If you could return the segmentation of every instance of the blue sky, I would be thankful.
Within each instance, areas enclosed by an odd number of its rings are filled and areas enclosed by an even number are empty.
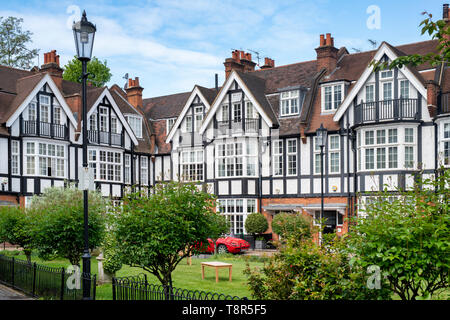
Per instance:
[[[274,59],[276,66],[315,59],[320,34],[331,33],[337,47],[345,46],[350,52],[371,50],[372,46],[367,40],[386,41],[394,45],[427,40],[428,36],[420,36],[419,25],[424,18],[421,13],[428,10],[437,19],[442,19],[442,4],[450,1],[424,0],[349,0],[345,1],[329,0],[302,1],[284,0],[233,1],[221,0],[158,0],[110,1],[106,0],[90,1],[74,1],[0,0],[0,16],[15,16],[24,18],[24,28],[33,32],[33,48],[40,49],[40,64],[43,60],[43,53],[55,49],[60,54],[63,65],[73,57],[75,49],[70,25],[73,20],[79,20],[80,10],[86,9],[89,20],[97,25],[96,41],[94,45],[94,55],[107,62],[113,75],[110,85],[116,83],[122,86],[126,82],[122,78],[127,72],[131,78],[138,77],[144,89],[144,98],[189,91],[197,84],[208,87],[214,87],[214,75],[218,72],[220,84],[224,79],[224,59],[231,56],[232,49],[251,50],[259,52],[262,63],[265,56]],[[373,5],[379,8],[380,20],[372,20],[373,12],[367,9]],[[368,28],[368,21],[380,21],[379,28]],[[252,54],[256,63],[256,55]]]

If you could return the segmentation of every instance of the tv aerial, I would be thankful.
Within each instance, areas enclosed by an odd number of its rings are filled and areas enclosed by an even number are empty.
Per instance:
[[[128,85],[129,74],[127,73],[123,76],[124,77],[122,78],[127,80],[124,86],[124,89],[127,89]]]

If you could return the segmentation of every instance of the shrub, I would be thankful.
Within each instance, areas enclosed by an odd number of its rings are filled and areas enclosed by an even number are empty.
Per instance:
[[[0,208],[0,242],[8,242],[13,245],[17,245],[23,248],[24,254],[26,255],[28,262],[31,262],[32,244],[32,236],[31,232],[32,226],[32,220],[30,214],[22,208],[14,206],[4,206]]]
[[[32,199],[30,210],[35,220],[33,231],[33,245],[37,249],[39,257],[46,260],[50,260],[59,257],[67,258],[73,265],[79,265],[80,260],[84,250],[84,215],[83,192],[74,188],[56,188],[52,187],[46,189],[42,195],[35,195]],[[89,249],[94,249],[102,244],[105,228],[105,215],[109,202],[98,192],[89,192],[89,213],[88,225],[89,229]]]
[[[297,213],[294,214],[290,213],[281,213],[276,215],[275,215],[272,221],[272,229],[274,233],[278,234],[281,238],[286,239],[290,237],[293,237],[299,240],[312,237],[312,219],[306,217],[301,214]]]
[[[390,292],[384,288],[380,290],[370,290],[366,285],[365,274],[359,269],[351,267],[346,254],[340,248],[340,239],[334,243],[334,250],[328,250],[314,243],[310,238],[302,241],[300,246],[288,239],[286,246],[282,248],[280,252],[272,257],[269,262],[262,270],[256,269],[251,270],[248,264],[245,273],[248,278],[247,282],[254,299],[284,300],[335,300],[376,299],[389,299]]]
[[[253,213],[249,215],[248,215],[245,222],[245,230],[249,233],[254,234],[252,235],[258,234],[262,234],[269,228],[267,220],[263,214],[259,213]]]

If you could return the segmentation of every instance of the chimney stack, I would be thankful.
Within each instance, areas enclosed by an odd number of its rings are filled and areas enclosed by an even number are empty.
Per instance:
[[[232,70],[237,70],[243,72],[250,72],[255,70],[256,63],[252,61],[252,57],[251,54],[240,50],[235,50],[231,52],[233,53],[231,58],[227,58],[224,63],[225,67],[225,74],[227,79],[230,74],[231,74]]]
[[[275,66],[275,62],[274,60],[267,57],[266,56],[264,65],[259,68],[264,69],[274,68]]]
[[[136,77],[135,80],[131,79],[132,78],[128,79],[128,85],[126,89],[125,89],[127,97],[128,102],[135,107],[141,109],[139,110],[143,110],[143,102],[142,93],[144,89],[140,86],[139,81],[139,77]]]
[[[326,37],[322,34],[320,37],[320,43],[319,47],[315,49],[317,53],[318,71],[326,67],[328,75],[336,68],[338,57],[337,58],[338,49],[334,47],[334,39],[329,32],[328,34],[327,32]]]
[[[443,4],[443,20],[447,22],[449,21],[449,4]]]
[[[45,53],[44,54],[44,64],[40,67],[40,72],[48,73],[52,78],[56,85],[60,88],[61,88],[62,80],[63,70],[60,66],[60,64],[59,55],[56,54],[56,50],[52,50],[52,51]]]

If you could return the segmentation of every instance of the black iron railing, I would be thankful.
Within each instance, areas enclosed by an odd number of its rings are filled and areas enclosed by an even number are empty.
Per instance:
[[[401,99],[386,100],[370,102],[365,102],[355,106],[354,112],[355,120],[355,124],[361,124],[369,122],[376,122],[394,120],[419,120],[419,99],[405,99],[401,98]]]
[[[257,133],[259,129],[259,119],[257,118],[247,118],[245,119],[244,130],[245,128],[245,133]],[[229,131],[230,125],[230,121],[226,120],[228,121],[218,121],[217,124],[218,135],[226,135]],[[243,119],[236,119],[231,121],[231,132],[235,132],[237,131],[242,132],[243,127],[242,120]]]
[[[113,300],[249,300],[246,298],[241,298],[234,296],[197,290],[193,291],[194,290],[181,289],[173,287],[158,285],[148,283],[146,274],[142,274],[137,276],[131,277],[113,278],[112,280]]]
[[[85,279],[90,286],[91,296],[95,301],[96,291],[96,275],[91,275],[82,273],[78,274],[74,272],[69,272],[64,268],[49,267],[35,263],[28,263],[28,261],[21,260],[6,256],[0,254],[0,283],[4,284],[21,291],[30,296],[50,300],[81,300],[83,297],[83,286]]]
[[[68,129],[67,125],[63,125],[45,122],[40,122],[28,120],[22,120],[21,130],[21,134],[27,136],[41,136],[54,138],[61,139],[68,139]]]
[[[117,146],[123,146],[124,142],[124,138],[123,133],[112,133],[104,131],[90,130],[88,130],[88,139],[89,143],[101,144],[105,144]]]

